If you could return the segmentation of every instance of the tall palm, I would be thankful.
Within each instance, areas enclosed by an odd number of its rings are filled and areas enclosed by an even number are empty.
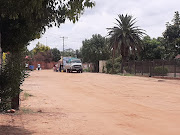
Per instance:
[[[144,34],[144,30],[140,29],[139,28],[138,26],[134,26],[136,22],[131,15],[127,15],[126,13],[125,17],[122,13],[122,15],[118,15],[119,18],[115,20],[117,21],[117,22],[115,27],[111,28],[107,28],[108,30],[108,34],[110,37],[110,45],[109,43],[111,49],[113,53],[113,59],[116,51],[117,52],[121,54],[122,58],[121,68],[121,72],[123,72],[124,63],[127,61],[130,53],[131,51],[135,56],[136,51],[138,51],[142,49],[142,37],[145,33]]]

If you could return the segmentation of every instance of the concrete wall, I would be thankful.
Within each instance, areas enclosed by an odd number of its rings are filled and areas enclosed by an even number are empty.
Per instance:
[[[90,72],[93,72],[94,70],[94,65],[91,63],[84,63],[82,65],[84,70],[85,69],[89,69]]]
[[[104,71],[107,72],[106,65],[106,61],[104,60],[100,60],[99,63],[99,73],[103,73],[103,68],[104,66]]]

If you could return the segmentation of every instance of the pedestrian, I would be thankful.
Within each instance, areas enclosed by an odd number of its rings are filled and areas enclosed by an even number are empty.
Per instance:
[[[56,71],[56,65],[54,63],[53,69],[55,73]]]
[[[61,62],[59,65],[59,72],[61,72]]]
[[[39,71],[40,69],[41,71],[41,65],[39,64],[37,66]]]

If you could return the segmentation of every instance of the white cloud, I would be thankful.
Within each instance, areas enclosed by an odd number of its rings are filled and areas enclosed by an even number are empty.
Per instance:
[[[46,45],[46,44],[52,48],[56,47],[62,51],[62,39],[59,38],[62,36],[69,37],[65,41],[65,49],[68,48],[79,49],[82,45],[82,41],[85,39],[89,39],[94,34],[101,34],[102,36],[106,36],[107,32],[106,28],[113,27],[118,14],[129,14],[134,16],[137,20],[137,24],[142,29],[146,30],[146,33],[152,37],[162,36],[163,31],[165,30],[165,26],[166,22],[170,22],[173,18],[174,12],[179,10],[180,1],[178,0],[165,1],[165,0],[128,0],[96,0],[96,6],[91,9],[87,9],[80,19],[76,24],[68,21],[59,28],[54,27],[47,30],[47,31],[41,38],[30,43],[29,49],[33,49],[38,41]],[[47,38],[47,43],[46,41]]]

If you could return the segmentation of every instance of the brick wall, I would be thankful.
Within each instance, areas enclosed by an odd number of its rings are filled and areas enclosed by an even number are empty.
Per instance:
[[[33,65],[34,67],[34,69],[36,69],[38,64],[42,65],[41,66],[41,69],[52,69],[55,64],[57,64],[57,62],[52,62],[48,63],[41,61],[37,62],[39,61],[36,61],[29,63],[29,65]]]

